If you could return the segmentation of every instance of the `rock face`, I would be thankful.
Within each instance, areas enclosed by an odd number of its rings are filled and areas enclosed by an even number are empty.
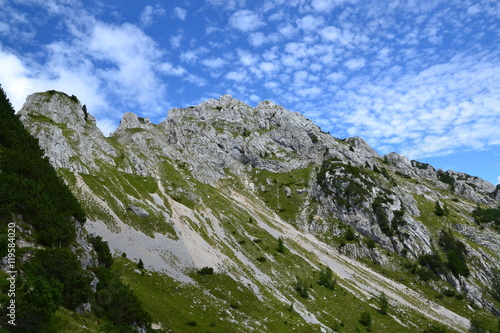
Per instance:
[[[99,171],[98,161],[101,160],[106,163],[113,165],[116,151],[107,141],[101,131],[97,128],[95,117],[85,112],[79,101],[61,93],[49,91],[49,92],[30,95],[19,114],[23,123],[40,141],[54,167],[68,169],[73,172],[89,173],[93,171]],[[43,123],[47,126],[39,126]]]
[[[108,239],[116,251],[125,251],[128,245],[112,242],[126,232],[131,243],[157,232],[170,236],[155,237],[149,244],[152,254],[157,243],[158,256],[141,254],[146,266],[158,265],[165,256],[175,257],[174,263],[165,264],[176,278],[182,279],[182,265],[218,265],[227,260],[227,255],[213,248],[211,239],[204,239],[195,232],[201,228],[209,235],[220,235],[221,229],[214,221],[231,221],[235,217],[226,212],[232,207],[218,207],[221,197],[231,193],[245,209],[237,213],[249,221],[260,221],[254,208],[260,205],[273,213],[275,217],[304,232],[334,240],[339,253],[354,258],[367,258],[384,266],[392,265],[388,254],[408,258],[417,264],[420,256],[434,254],[439,246],[439,230],[452,227],[465,238],[477,242],[483,251],[466,245],[472,272],[471,277],[451,280],[454,287],[464,293],[475,303],[492,308],[491,302],[480,297],[479,291],[491,283],[491,274],[498,265],[498,233],[479,230],[470,213],[479,204],[497,208],[500,189],[479,178],[452,171],[443,171],[394,153],[380,156],[361,138],[334,139],[299,113],[293,113],[269,101],[263,101],[253,108],[227,95],[217,100],[212,99],[190,108],[170,110],[165,121],[157,125],[132,113],[124,114],[119,127],[106,139],[96,126],[95,118],[85,111],[77,100],[61,93],[47,92],[29,96],[20,114],[25,125],[39,140],[51,162],[57,168],[70,170],[76,180],[65,179],[74,186],[77,195],[88,202],[88,211],[94,215],[93,230]],[[443,218],[434,213],[435,202],[445,205],[449,212]],[[141,230],[144,234],[132,236],[133,229]],[[146,220],[154,224],[143,227]],[[201,258],[196,251],[207,254]],[[211,227],[201,227],[206,222]]]

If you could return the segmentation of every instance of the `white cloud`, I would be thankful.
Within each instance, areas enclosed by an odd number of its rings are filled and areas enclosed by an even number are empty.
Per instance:
[[[261,100],[261,98],[257,95],[253,94],[249,96],[249,100],[253,102],[260,102]],[[499,178],[500,180],[500,177]]]
[[[346,78],[347,77],[343,74],[338,72],[334,72],[326,76],[326,80],[327,78],[328,80],[336,83],[339,82],[344,81]]]
[[[187,73],[186,69],[180,66],[175,66],[169,63],[166,62],[159,65],[159,70],[165,74],[168,75],[177,76],[181,76],[186,74]]]
[[[245,66],[252,66],[259,60],[259,56],[243,50],[238,49],[240,50],[237,51],[240,62]]]
[[[340,39],[342,33],[340,29],[336,27],[332,26],[328,26],[320,30],[320,33],[323,38],[329,41],[335,41]]]
[[[109,134],[113,132],[117,128],[116,121],[108,118],[98,118],[96,122],[98,127],[102,131],[105,136],[109,136]]]
[[[312,31],[316,30],[321,26],[325,23],[324,22],[323,18],[314,16],[309,14],[297,20],[297,25],[302,29],[306,31]]]
[[[313,0],[311,5],[314,9],[314,10],[321,12],[328,12],[332,10],[336,4],[336,2],[332,0]]]
[[[260,18],[258,14],[253,11],[246,9],[236,11],[230,18],[229,21],[230,26],[239,30],[243,32],[247,32],[255,30],[265,25],[261,18]]]
[[[183,39],[184,35],[184,34],[181,30],[179,33],[175,35],[170,38],[171,47],[175,49],[180,47],[182,39]]]
[[[357,70],[365,66],[365,59],[361,58],[357,58],[355,59],[350,59],[347,61],[346,61],[344,65],[349,69],[352,70]]]
[[[278,32],[284,36],[284,37],[289,38],[294,37],[292,36],[296,33],[296,29],[290,24],[286,24],[286,25],[279,27]]]
[[[225,76],[226,79],[231,80],[238,82],[240,82],[246,80],[247,76],[247,73],[244,71],[232,71],[228,73]]]
[[[497,179],[497,183],[495,184],[499,185],[500,183],[500,176],[498,176]]]
[[[210,5],[230,11],[235,10],[233,9],[244,7],[246,4],[246,0],[207,0],[207,1]]]
[[[144,8],[140,15],[140,20],[142,25],[146,27],[150,26],[154,23],[155,17],[162,16],[166,14],[165,10],[160,6],[157,4],[154,6],[149,6],[149,5]]]
[[[317,87],[309,87],[311,88],[306,88],[297,90],[298,95],[304,97],[308,97],[313,98],[321,94],[322,90],[321,88]]]
[[[33,92],[34,82],[28,78],[30,73],[29,69],[22,62],[18,57],[5,51],[0,48],[0,81],[3,85],[3,87],[15,110],[19,110],[24,102],[27,95]]]
[[[177,18],[184,21],[186,19],[187,11],[188,10],[179,7],[175,7],[174,9],[174,13]]]
[[[259,47],[268,42],[269,41],[268,37],[261,32],[254,32],[256,33],[251,33],[249,37],[248,38],[249,43],[253,46],[255,47]]]
[[[212,58],[206,59],[201,62],[204,66],[208,67],[211,69],[217,69],[223,67],[226,63],[227,62],[223,59],[219,57],[217,58]]]
[[[267,73],[271,73],[277,71],[279,68],[280,67],[276,64],[272,62],[262,62],[259,66],[259,67],[263,72]]]

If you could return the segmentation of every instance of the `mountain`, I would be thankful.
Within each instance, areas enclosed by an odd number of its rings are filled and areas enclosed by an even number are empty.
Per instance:
[[[487,181],[460,172],[437,170],[431,166],[393,153],[381,157],[361,138],[335,139],[299,113],[293,113],[269,101],[263,101],[253,108],[229,96],[209,100],[190,108],[169,110],[167,119],[159,124],[131,113],[124,114],[118,129],[106,138],[97,127],[95,119],[75,97],[54,91],[30,95],[18,115],[24,125],[38,140],[50,162],[78,199],[86,215],[85,231],[107,241],[114,258],[113,268],[134,291],[152,317],[154,329],[177,332],[218,331],[245,332],[315,332],[363,330],[401,332],[466,331],[472,329],[496,330],[500,295],[500,208],[500,189]]]

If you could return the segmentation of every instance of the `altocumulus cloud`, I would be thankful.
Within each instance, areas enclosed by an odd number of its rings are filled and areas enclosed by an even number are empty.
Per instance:
[[[0,15],[0,79],[18,109],[28,93],[55,88],[77,95],[101,121],[101,126],[107,128],[127,110],[159,118],[169,106],[183,107],[228,93],[248,103],[256,103],[258,98],[273,100],[289,109],[302,112],[336,137],[362,136],[381,153],[394,151],[418,158],[499,146],[500,102],[498,39],[498,5],[485,1],[433,1],[273,0],[218,0],[167,2],[139,5],[126,2],[101,3],[95,8],[89,5],[95,0],[27,1],[0,0],[3,6]]]
[[[230,26],[243,32],[247,32],[251,31],[256,30],[264,25],[264,23],[258,14],[251,10],[243,9],[236,12],[230,17],[229,22]]]

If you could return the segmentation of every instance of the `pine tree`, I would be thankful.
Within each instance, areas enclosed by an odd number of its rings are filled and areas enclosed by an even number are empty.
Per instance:
[[[381,293],[378,298],[379,307],[380,307],[379,311],[381,314],[386,315],[388,311],[389,305],[389,303],[387,295],[385,293]]]
[[[438,200],[437,202],[436,200],[435,205],[435,211],[434,211],[436,215],[440,216],[444,216],[445,215],[445,211],[444,210],[441,206]]]
[[[278,243],[277,252],[282,253],[286,252],[285,251],[285,248],[283,240],[280,236],[278,239]]]

